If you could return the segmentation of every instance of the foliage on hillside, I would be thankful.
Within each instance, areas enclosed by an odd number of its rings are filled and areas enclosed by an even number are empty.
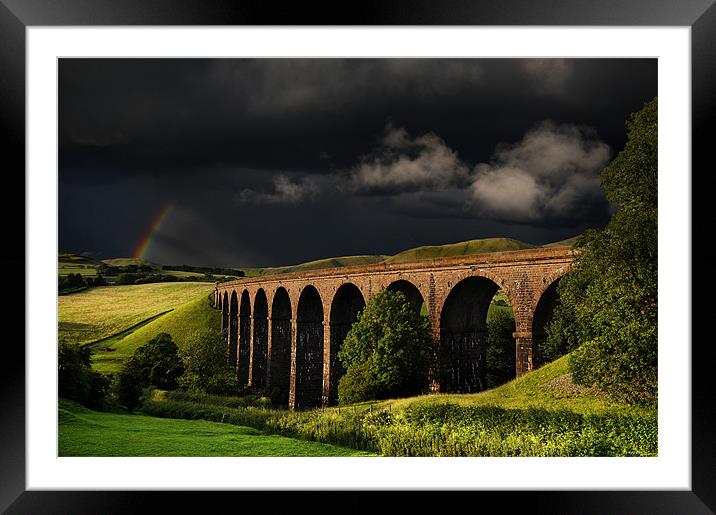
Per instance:
[[[573,272],[564,277],[559,284],[560,302],[548,330],[547,348],[552,354],[575,349],[571,361],[571,370],[577,383],[587,386],[594,384],[615,398],[636,402],[655,402],[657,393],[657,157],[657,100],[653,99],[628,122],[628,140],[626,146],[602,173],[602,185],[609,201],[619,207],[605,229],[588,231],[580,237],[576,245],[581,250],[575,262]]]
[[[139,405],[143,390],[148,387],[154,387],[164,389],[175,389],[178,385],[178,379],[183,373],[185,368],[182,360],[179,356],[177,347],[168,333],[161,333],[139,347],[126,362],[117,377],[116,387],[117,399],[119,403],[130,411]]]

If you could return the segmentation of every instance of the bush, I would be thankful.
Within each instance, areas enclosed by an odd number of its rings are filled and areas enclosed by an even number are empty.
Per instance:
[[[110,380],[102,374],[91,369],[91,353],[90,348],[61,342],[58,349],[58,397],[69,399],[92,409],[100,409],[105,406],[107,393],[110,385]]]
[[[341,404],[350,404],[364,401],[364,400],[377,398],[370,369],[370,363],[366,361],[356,363],[348,369],[340,381],[338,387],[339,400]]]
[[[148,387],[154,387],[166,390],[176,389],[178,385],[178,378],[184,373],[184,365],[178,354],[178,348],[168,333],[161,333],[146,344],[138,348],[132,356],[125,364],[118,376],[115,387],[118,401],[128,409],[132,410],[140,404],[144,389]]]
[[[346,336],[338,356],[347,372],[339,383],[339,399],[341,404],[363,400],[407,396],[421,393],[427,389],[429,370],[434,361],[434,352],[429,320],[418,313],[402,293],[383,290],[370,300]]]
[[[559,282],[560,304],[551,323],[547,326],[548,340],[545,347],[548,353],[557,354],[569,351],[581,345],[571,356],[570,367],[575,383],[587,386],[594,384],[613,398],[637,403],[655,402],[657,393],[657,172],[657,102],[655,98],[628,121],[628,141],[623,150],[602,173],[602,183],[609,201],[619,207],[603,231],[587,231],[574,245],[580,250],[573,264],[573,271]]]
[[[196,332],[190,337],[181,354],[185,366],[185,370],[179,381],[182,388],[192,392],[200,392],[216,394],[223,394],[236,393],[237,389],[234,369],[228,362],[228,348],[225,341],[218,330],[210,328]]]
[[[87,286],[87,282],[82,275],[78,273],[73,275],[72,273],[65,276],[58,276],[58,290],[61,291],[83,288]]]
[[[512,314],[498,309],[487,321],[488,335],[486,358],[486,381],[488,389],[493,388],[513,379],[515,375],[515,345],[513,335],[515,328],[515,320]]]

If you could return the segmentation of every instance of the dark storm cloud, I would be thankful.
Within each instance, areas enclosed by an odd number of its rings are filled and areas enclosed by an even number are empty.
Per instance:
[[[656,94],[656,60],[480,59],[262,59],[256,60],[152,59],[62,59],[59,68],[60,245],[64,250],[89,251],[107,257],[129,255],[165,201],[178,206],[148,256],[160,261],[232,266],[277,265],[342,254],[392,253],[406,247],[493,236],[508,236],[536,243],[564,238],[607,220],[608,210],[597,179],[602,165],[624,145],[626,118]]]

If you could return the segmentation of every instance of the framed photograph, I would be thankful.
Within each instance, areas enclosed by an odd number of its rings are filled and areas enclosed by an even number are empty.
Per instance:
[[[11,513],[120,512],[154,491],[163,502],[200,505],[217,490],[230,497],[254,490],[324,491],[455,490],[528,503],[539,512],[709,513],[716,508],[713,428],[708,368],[714,352],[697,336],[706,307],[692,296],[692,277],[708,292],[712,256],[691,226],[709,218],[691,194],[705,192],[706,130],[713,123],[716,8],[710,2],[500,2],[383,2],[357,5],[351,14],[307,8],[276,11],[252,2],[91,3],[0,0],[0,98],[9,178],[15,178],[20,206],[5,205],[8,222],[24,209],[26,224],[8,223],[14,247],[25,247],[23,259],[9,258],[7,267],[24,272],[24,324],[25,347],[10,348],[3,383],[1,507]],[[114,375],[118,390],[129,354],[114,341],[172,311],[182,314],[172,291],[204,296],[240,385],[267,387],[262,401],[297,411],[334,409],[340,398],[360,400],[362,376],[338,388],[352,357],[345,349],[349,329],[379,290],[396,292],[420,313],[430,338],[454,353],[426,367],[424,391],[471,394],[529,374],[568,351],[544,344],[556,286],[573,262],[572,237],[608,223],[621,187],[617,169],[607,200],[599,174],[637,133],[639,120],[656,114],[658,101],[658,220],[658,381],[626,396],[658,394],[658,405],[643,411],[638,431],[653,432],[651,445],[630,441],[589,450],[582,436],[549,454],[511,451],[508,436],[498,443],[505,454],[415,447],[408,440],[359,449],[362,457],[330,449],[224,455],[219,441],[197,436],[170,453],[162,445],[159,427],[142,429],[147,448],[134,453],[118,431],[85,453],[58,432],[57,342],[92,344],[95,368]],[[114,326],[68,316],[67,302],[57,295],[85,288],[88,282],[144,285],[153,298],[112,297]],[[512,316],[505,378],[488,350],[488,308]],[[383,424],[401,404],[366,404],[361,424]],[[547,385],[564,397],[583,395],[584,387],[554,379]],[[133,302],[153,305],[128,318],[121,308]],[[455,250],[455,244],[489,247],[487,255]],[[192,392],[198,377],[186,373],[178,380]],[[190,345],[175,336],[187,368]],[[86,416],[60,404],[60,418]],[[344,261],[327,270],[315,260]],[[454,449],[468,445],[454,432]],[[177,491],[197,491],[190,502]],[[85,316],[87,305],[71,307]]]

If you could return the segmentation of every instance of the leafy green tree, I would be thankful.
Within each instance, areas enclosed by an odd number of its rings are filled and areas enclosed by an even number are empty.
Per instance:
[[[91,352],[89,348],[61,342],[58,349],[58,393],[59,397],[72,400],[92,409],[99,409],[104,407],[107,393],[110,385],[110,380],[99,372],[92,370]]]
[[[515,378],[515,344],[513,336],[515,329],[515,321],[512,313],[497,309],[488,319],[487,323],[488,333],[488,339],[486,357],[486,378],[487,388],[493,388]]]
[[[188,343],[182,351],[181,355],[185,365],[184,374],[178,379],[181,387],[190,391],[217,394],[228,394],[236,391],[235,370],[233,366],[227,363],[228,349],[225,339],[221,336],[220,331],[213,329],[204,329],[196,332],[188,339]]]
[[[595,384],[614,398],[635,402],[650,402],[656,400],[657,390],[657,98],[649,102],[627,122],[628,140],[624,148],[602,173],[602,184],[608,200],[618,208],[605,229],[586,231],[574,245],[579,250],[572,272],[563,278],[559,283],[560,303],[548,328],[547,351],[555,355],[576,349],[569,360],[574,381],[585,386]]]
[[[338,356],[347,372],[339,382],[339,401],[343,404],[365,400],[404,396],[422,393],[428,386],[428,371],[433,362],[434,352],[428,318],[420,315],[402,293],[383,290],[370,300],[346,336]]]
[[[178,388],[178,379],[184,372],[184,365],[178,353],[178,348],[168,333],[160,333],[146,344],[138,348],[124,366],[117,378],[116,389],[118,401],[130,410],[139,405],[144,388],[151,386],[167,390],[172,390]]]

